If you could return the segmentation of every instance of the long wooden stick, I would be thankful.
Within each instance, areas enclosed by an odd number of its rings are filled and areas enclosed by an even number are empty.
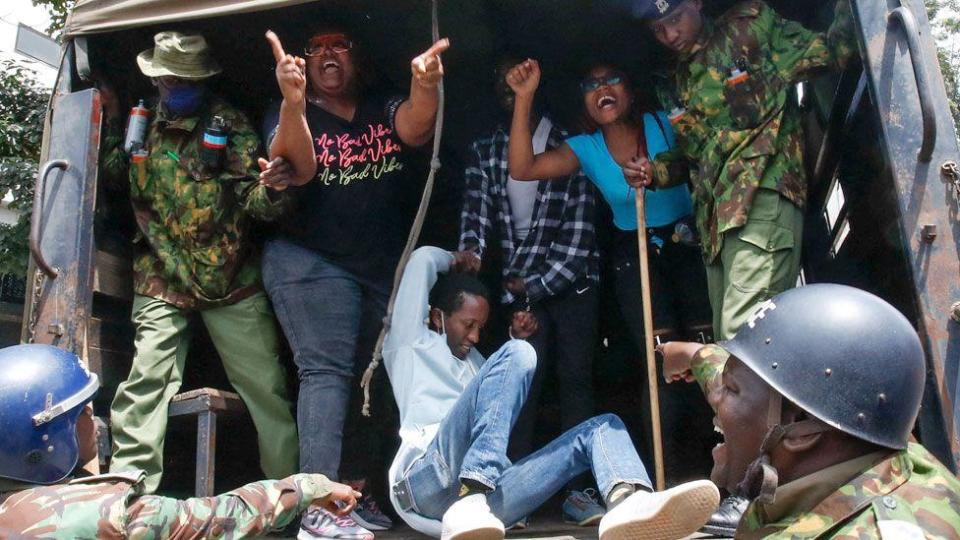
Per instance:
[[[636,208],[638,228],[639,260],[639,266],[641,278],[641,297],[643,313],[645,340],[645,354],[647,366],[647,375],[650,398],[652,432],[654,447],[654,454],[656,485],[657,491],[665,490],[664,466],[659,403],[658,376],[654,349],[653,326],[648,259],[648,248],[646,230],[645,189],[636,189]]]

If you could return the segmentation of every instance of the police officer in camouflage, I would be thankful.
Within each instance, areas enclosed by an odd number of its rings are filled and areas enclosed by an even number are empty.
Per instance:
[[[675,55],[675,63],[658,89],[659,98],[679,137],[676,150],[661,154],[652,162],[637,157],[624,168],[631,185],[669,186],[669,170],[681,160],[689,160],[697,171],[693,176],[693,196],[707,274],[715,338],[727,339],[733,336],[756,304],[795,285],[799,272],[803,211],[808,193],[802,147],[801,114],[794,90],[795,84],[823,70],[843,68],[857,54],[848,0],[837,0],[834,22],[826,33],[815,33],[794,22],[781,17],[762,0],[741,0],[714,21],[702,15],[703,0],[634,0],[634,14],[646,19],[657,40]]]
[[[735,538],[814,539],[960,539],[960,481],[911,436],[924,389],[926,359],[913,326],[895,308],[872,294],[844,285],[816,284],[787,291],[757,306],[733,339],[717,345],[669,343],[662,347],[665,357],[663,373],[667,381],[697,380],[716,412],[716,422],[726,441],[714,450],[715,465],[710,479],[722,487],[744,493],[752,500],[736,531]]]
[[[155,34],[155,48],[142,52],[136,59],[141,70],[157,88],[160,96],[152,111],[143,147],[128,155],[121,146],[121,130],[109,128],[104,144],[112,148],[101,163],[108,177],[118,178],[129,168],[130,196],[139,231],[135,242],[133,322],[136,327],[136,353],[128,379],[119,386],[111,408],[114,453],[110,471],[144,470],[144,491],[153,493],[160,483],[168,403],[180,388],[189,342],[188,316],[198,311],[223,362],[227,376],[246,404],[258,432],[261,466],[267,477],[281,478],[297,471],[297,432],[286,390],[286,376],[279,362],[279,341],[272,310],[260,284],[259,262],[246,235],[252,219],[271,220],[284,212],[284,196],[258,182],[260,141],[244,114],[208,91],[204,82],[221,71],[202,35],[166,31]]]
[[[0,538],[72,540],[76,539],[135,538],[147,540],[201,538],[246,538],[284,527],[313,503],[345,516],[356,505],[357,491],[316,474],[297,474],[278,481],[260,481],[216,497],[179,500],[145,494],[145,472],[136,470],[82,478],[78,464],[97,457],[90,401],[98,390],[98,379],[77,356],[49,345],[20,345],[0,350],[0,431],[6,436],[0,448]]]

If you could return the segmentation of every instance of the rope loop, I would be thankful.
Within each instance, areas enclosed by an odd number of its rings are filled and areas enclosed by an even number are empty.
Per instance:
[[[444,83],[442,78],[437,85],[438,99],[438,104],[434,130],[434,137],[430,169],[415,219],[408,235],[406,244],[394,273],[393,284],[384,319],[384,323],[379,334],[371,359],[361,379],[361,386],[364,396],[362,411],[363,416],[371,417],[370,406],[371,401],[370,388],[374,374],[380,363],[386,333],[389,329],[398,290],[404,269],[417,242],[423,225],[434,185],[436,172],[441,166],[439,158],[440,143],[443,129],[443,115],[445,98]],[[432,42],[439,42],[438,0],[431,0]]]

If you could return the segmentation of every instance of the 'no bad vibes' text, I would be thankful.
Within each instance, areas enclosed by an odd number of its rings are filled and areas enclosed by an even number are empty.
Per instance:
[[[343,134],[332,137],[325,133],[316,139],[317,157],[319,172],[317,179],[325,185],[337,184],[345,186],[351,183],[368,179],[379,179],[385,174],[402,169],[403,165],[396,156],[403,150],[393,137],[393,130],[381,124],[371,124],[361,134]]]

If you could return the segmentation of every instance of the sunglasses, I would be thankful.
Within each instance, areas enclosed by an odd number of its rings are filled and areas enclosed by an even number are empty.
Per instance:
[[[339,54],[347,52],[353,48],[353,42],[343,34],[327,34],[312,38],[304,50],[304,55],[308,57],[320,56],[323,52],[325,48]]]
[[[585,94],[596,90],[603,86],[612,86],[622,84],[625,80],[625,74],[618,72],[613,72],[605,76],[597,77],[590,77],[583,80],[579,83],[581,91]]]

